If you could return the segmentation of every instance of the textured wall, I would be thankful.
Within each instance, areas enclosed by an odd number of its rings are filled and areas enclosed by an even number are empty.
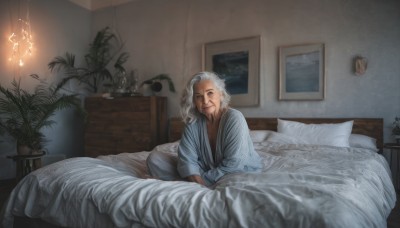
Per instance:
[[[97,30],[105,25],[113,25],[125,40],[127,49],[131,54],[130,66],[137,69],[143,79],[162,73],[168,73],[173,77],[178,91],[182,91],[185,81],[193,74],[202,70],[202,45],[208,42],[260,35],[261,37],[260,106],[252,108],[238,108],[248,117],[373,117],[384,118],[384,142],[394,141],[391,135],[391,124],[396,116],[400,115],[400,1],[394,0],[379,1],[375,0],[305,0],[301,1],[291,0],[173,0],[164,1],[160,0],[147,1],[143,0],[104,10],[97,11],[94,15],[93,29]],[[278,46],[320,42],[325,44],[326,99],[322,101],[278,101]],[[365,56],[369,62],[366,74],[360,77],[352,72],[352,60],[357,55]],[[165,91],[161,94],[169,97],[169,116],[178,116],[180,93],[172,94]],[[384,155],[389,159],[389,152],[384,150]]]
[[[173,94],[163,91],[169,98],[169,116],[178,116],[179,96],[185,81],[194,73],[201,70],[201,50],[203,44],[208,42],[259,35],[261,39],[260,107],[250,108],[239,108],[246,116],[287,117],[381,117],[385,119],[385,135],[386,141],[392,140],[390,134],[390,124],[396,115],[400,115],[400,2],[396,0],[377,1],[373,0],[306,0],[302,1],[288,0],[170,0],[154,0],[150,1],[138,1],[96,12],[94,18],[93,31],[110,24],[118,31],[126,42],[126,49],[131,53],[130,68],[137,68],[142,78],[148,78],[160,73],[168,73],[173,77],[179,93]],[[322,101],[278,101],[278,46],[320,42],[325,43],[326,61],[326,98]],[[359,78],[352,73],[352,59],[357,55],[364,55],[369,61],[367,73]]]

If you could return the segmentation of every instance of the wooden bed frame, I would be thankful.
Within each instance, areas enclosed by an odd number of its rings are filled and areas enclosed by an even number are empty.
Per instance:
[[[376,139],[378,149],[381,154],[383,147],[383,118],[282,118],[280,119],[296,121],[308,124],[335,123],[339,123],[351,120],[354,120],[352,132],[354,134],[362,134]],[[277,118],[253,118],[249,117],[251,118],[246,118],[250,130],[270,130],[277,131]],[[178,118],[171,118],[169,122],[169,143],[180,139],[184,127],[184,123]]]

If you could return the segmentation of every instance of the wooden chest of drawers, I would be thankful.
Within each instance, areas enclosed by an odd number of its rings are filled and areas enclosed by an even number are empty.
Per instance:
[[[105,99],[101,97],[87,97],[85,100],[85,108],[88,113],[88,121],[85,131],[85,156],[95,157],[101,155],[116,154],[124,152],[136,152],[153,149],[156,145],[167,142],[167,97],[161,97],[151,96],[149,97],[138,96],[136,97],[121,97],[113,99]]]

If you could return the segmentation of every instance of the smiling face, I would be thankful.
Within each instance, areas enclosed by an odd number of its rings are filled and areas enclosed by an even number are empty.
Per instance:
[[[199,82],[194,85],[194,97],[193,97],[197,110],[208,118],[209,120],[215,117],[218,117],[221,111],[220,108],[222,96],[221,92],[215,87],[214,83],[210,80],[204,80]]]

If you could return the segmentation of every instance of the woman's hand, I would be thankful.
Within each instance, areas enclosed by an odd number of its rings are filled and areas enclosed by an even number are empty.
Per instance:
[[[188,176],[187,178],[189,182],[195,182],[202,185],[206,186],[205,182],[204,181],[201,177],[202,176],[196,175],[191,175],[193,176]]]

